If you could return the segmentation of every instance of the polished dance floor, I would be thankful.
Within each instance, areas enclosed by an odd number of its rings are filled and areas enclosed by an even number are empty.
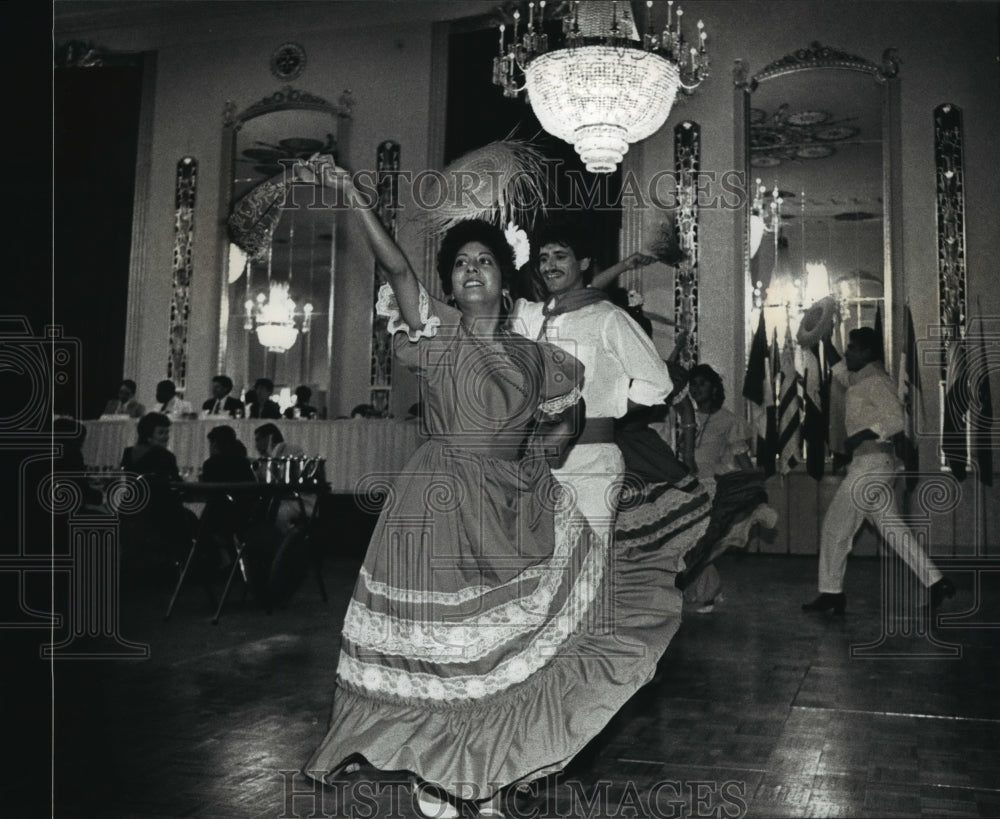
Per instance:
[[[687,614],[656,676],[560,776],[540,782],[508,804],[510,817],[891,817],[1000,816],[1000,583],[995,575],[982,575],[983,606],[971,615],[974,585],[972,572],[952,571],[959,592],[941,611],[956,622],[941,622],[928,634],[883,604],[880,558],[851,558],[847,577],[848,613],[844,618],[803,614],[798,606],[815,595],[816,558],[728,554],[720,563],[725,598],[711,614]],[[16,660],[23,686],[4,693],[7,757],[3,811],[5,816],[110,817],[237,819],[307,816],[416,817],[404,776],[361,768],[334,787],[316,788],[298,772],[325,732],[342,618],[360,562],[362,531],[332,548],[323,572],[331,599],[325,605],[309,577],[285,608],[267,614],[236,590],[216,626],[205,593],[194,585],[183,590],[171,620],[162,619],[171,590],[168,584],[124,578],[120,626],[125,639],[150,646],[148,659],[60,660],[51,665],[38,657],[46,632],[5,630],[6,663]]]

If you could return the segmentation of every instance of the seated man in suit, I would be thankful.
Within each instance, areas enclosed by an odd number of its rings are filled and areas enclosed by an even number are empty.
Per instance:
[[[257,378],[254,387],[254,399],[249,404],[249,418],[276,419],[281,418],[281,411],[279,406],[271,397],[274,392],[274,384],[269,378]]]
[[[193,414],[193,409],[190,403],[177,395],[176,387],[173,381],[168,379],[158,382],[156,389],[156,400],[159,405],[158,412],[172,418],[180,418]]]
[[[212,397],[205,401],[202,406],[202,411],[209,415],[223,415],[234,417],[243,412],[243,404],[236,398],[230,395],[233,388],[232,379],[225,375],[219,374],[212,379]]]
[[[136,382],[130,379],[123,379],[119,385],[117,398],[109,400],[101,417],[114,416],[122,416],[136,418],[141,418],[146,412],[145,407],[135,397],[137,390]]]

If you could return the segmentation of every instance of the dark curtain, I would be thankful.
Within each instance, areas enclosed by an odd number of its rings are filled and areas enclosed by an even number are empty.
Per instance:
[[[138,373],[123,373],[125,329],[142,72],[141,65],[133,65],[54,69],[53,83],[54,103],[53,292],[54,319],[67,337],[79,339],[81,359],[79,369],[82,417],[97,417],[123,377],[137,379]],[[74,413],[74,408],[68,395],[56,393],[56,412]],[[139,384],[140,394],[149,392],[150,384]]]

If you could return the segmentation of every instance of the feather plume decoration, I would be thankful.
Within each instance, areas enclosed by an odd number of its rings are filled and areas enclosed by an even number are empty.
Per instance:
[[[425,231],[430,234],[442,233],[461,221],[472,219],[482,219],[503,228],[511,223],[530,230],[538,213],[545,211],[546,184],[544,155],[528,141],[509,138],[492,142],[468,153],[450,163],[440,175],[433,175],[439,190],[432,193],[421,191],[421,200],[427,207],[420,213]]]
[[[669,266],[677,266],[688,258],[688,254],[680,245],[676,229],[676,220],[673,214],[665,214],[665,219],[656,228],[654,237],[648,245],[650,253],[663,263]]]

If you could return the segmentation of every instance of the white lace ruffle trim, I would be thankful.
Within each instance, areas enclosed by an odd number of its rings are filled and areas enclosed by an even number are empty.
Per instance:
[[[422,338],[431,338],[435,336],[442,320],[437,316],[431,314],[431,299],[423,285],[419,284],[419,312],[423,327],[413,330],[402,318],[399,306],[394,292],[389,284],[383,284],[379,290],[376,306],[376,315],[387,318],[387,331],[391,335],[401,331],[406,333],[411,342],[415,342]]]
[[[338,671],[343,681],[376,696],[395,696],[444,702],[493,696],[524,680],[553,660],[563,645],[582,628],[604,579],[607,549],[601,538],[591,538],[592,547],[584,557],[580,572],[560,610],[549,613],[546,625],[536,630],[523,649],[483,674],[471,674],[445,678],[429,673],[419,673],[388,667],[374,658],[371,663],[342,651]],[[465,635],[471,638],[473,644],[515,639],[525,633],[524,614],[518,623],[486,629],[498,634],[473,634],[467,629]],[[425,636],[421,645],[406,639],[403,653],[408,657],[428,650],[432,657],[440,647]],[[557,531],[557,539],[580,537],[581,531],[568,514],[558,526],[576,531]],[[379,653],[386,654],[388,650],[384,641],[378,645]],[[553,566],[553,573],[564,574],[565,570]],[[366,652],[362,649],[359,653],[362,659]],[[345,637],[349,637],[345,626]]]
[[[542,627],[546,618],[552,616],[553,602],[561,585],[574,582],[573,566],[584,566],[600,557],[600,549],[593,543],[588,550],[587,530],[581,517],[557,513],[555,521],[556,545],[552,558],[542,567],[533,567],[497,589],[513,586],[530,587],[528,574],[538,583],[529,593],[488,609],[484,607],[470,617],[432,620],[415,620],[375,612],[356,600],[351,601],[345,620],[343,635],[358,648],[393,655],[400,655],[428,661],[457,663],[477,661],[514,639]],[[417,592],[420,602],[450,603],[453,594],[437,592]],[[366,578],[362,581],[370,591],[391,592],[385,585]]]
[[[578,402],[581,397],[581,393],[578,388],[574,388],[571,392],[544,402],[539,406],[539,410],[548,415],[557,415],[561,413]]]

